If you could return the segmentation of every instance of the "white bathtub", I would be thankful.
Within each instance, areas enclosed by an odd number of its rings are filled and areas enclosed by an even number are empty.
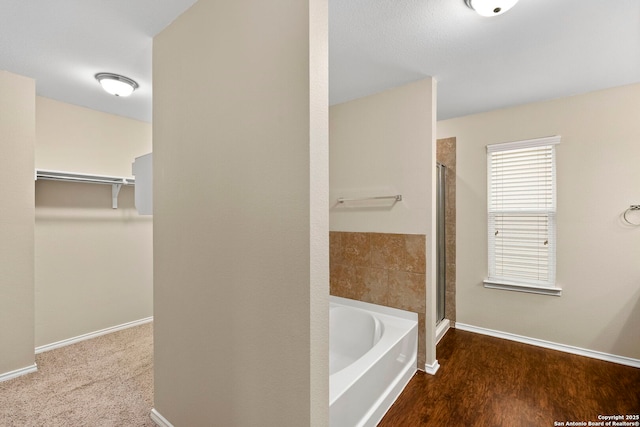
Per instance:
[[[418,327],[417,314],[367,303],[331,296],[330,305],[330,427],[348,427],[375,426],[382,418],[417,370],[417,333]]]

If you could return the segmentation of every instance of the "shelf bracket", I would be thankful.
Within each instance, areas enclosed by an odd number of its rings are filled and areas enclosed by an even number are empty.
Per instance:
[[[118,206],[118,197],[122,184],[112,184],[112,208],[117,210]]]

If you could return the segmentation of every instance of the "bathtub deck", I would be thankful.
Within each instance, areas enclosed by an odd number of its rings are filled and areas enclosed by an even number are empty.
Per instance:
[[[437,347],[440,370],[433,376],[420,372],[416,374],[380,423],[378,427],[417,426],[553,426],[554,422],[581,421],[598,421],[598,415],[640,414],[640,369],[462,331],[450,330]]]

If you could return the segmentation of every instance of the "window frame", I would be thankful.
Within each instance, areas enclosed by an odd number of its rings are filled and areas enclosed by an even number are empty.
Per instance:
[[[538,294],[557,296],[561,296],[562,290],[557,284],[555,274],[556,270],[557,238],[556,228],[557,224],[557,204],[556,147],[561,141],[560,135],[540,138],[487,145],[487,224],[488,276],[483,282],[485,288],[515,291]],[[551,184],[551,194],[540,192],[550,196],[551,205],[541,208],[535,208],[517,207],[509,209],[503,208],[492,208],[492,178],[493,166],[492,153],[543,147],[551,146],[550,172]],[[538,280],[496,275],[492,277],[491,273],[497,271],[495,251],[496,245],[494,230],[490,228],[496,216],[508,217],[527,216],[546,217],[548,250],[548,260],[546,264],[548,273],[548,280]]]

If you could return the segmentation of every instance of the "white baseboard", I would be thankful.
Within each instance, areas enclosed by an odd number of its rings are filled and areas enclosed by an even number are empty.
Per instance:
[[[77,343],[83,341],[129,328],[142,325],[153,321],[153,316],[147,318],[125,323],[93,332],[74,337],[41,346],[35,348],[35,354],[37,354]]]
[[[446,333],[450,328],[450,320],[448,319],[443,319],[436,327],[436,346],[444,336]]]
[[[425,372],[432,375],[435,375],[438,370],[439,370],[440,366],[437,360],[436,360],[431,364],[425,364]]]
[[[523,343],[564,352],[592,358],[629,366],[637,368],[640,368],[640,360],[623,356],[620,356],[592,350],[552,342],[505,332],[503,332],[456,322],[456,329],[495,337]]]
[[[6,373],[0,374],[0,382],[7,381],[27,374],[32,373],[37,371],[37,365],[34,363],[33,365],[29,366],[19,369],[11,371]]]
[[[151,419],[157,426],[162,427],[175,427],[165,418],[154,408],[151,409],[150,416]]]

